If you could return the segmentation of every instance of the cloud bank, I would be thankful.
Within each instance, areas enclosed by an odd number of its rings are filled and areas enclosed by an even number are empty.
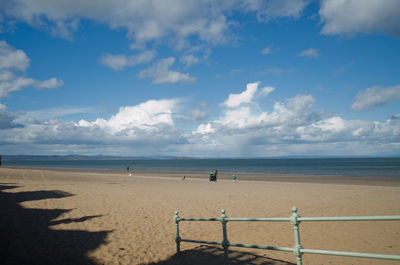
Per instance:
[[[321,0],[319,14],[323,25],[321,33],[329,35],[353,35],[359,33],[383,33],[399,37],[400,35],[400,2],[396,0],[384,0],[380,1],[370,0]]]
[[[204,104],[200,106],[184,107],[182,99],[169,99],[149,100],[133,106],[124,106],[108,119],[100,117],[94,120],[65,121],[56,116],[45,116],[43,112],[29,113],[11,113],[4,105],[0,105],[0,146],[3,152],[22,154],[33,151],[37,154],[87,154],[134,155],[159,155],[229,157],[238,156],[259,157],[290,155],[394,155],[400,150],[400,114],[394,114],[383,122],[360,120],[347,120],[337,115],[315,109],[316,100],[312,95],[302,94],[271,103],[260,98],[267,97],[275,89],[269,86],[261,87],[259,82],[249,83],[241,93],[227,95],[226,99],[220,103],[220,112],[213,116],[205,116],[201,110]],[[185,117],[194,113],[201,113],[201,119],[185,119],[190,126],[178,125]],[[72,109],[72,113],[80,113],[83,109]],[[43,118],[29,118],[29,115],[35,116]],[[63,110],[58,117],[64,114]]]

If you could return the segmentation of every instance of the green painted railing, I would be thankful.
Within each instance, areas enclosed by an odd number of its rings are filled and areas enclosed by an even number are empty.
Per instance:
[[[304,249],[300,241],[299,225],[301,222],[318,221],[385,221],[400,220],[400,215],[394,216],[361,216],[339,217],[300,217],[297,212],[298,208],[292,207],[292,216],[285,218],[233,218],[226,217],[224,208],[221,212],[221,216],[217,218],[182,218],[178,216],[178,211],[175,212],[174,218],[176,229],[176,235],[175,240],[177,253],[180,253],[180,246],[181,242],[187,242],[205,244],[220,245],[223,247],[224,251],[225,264],[229,265],[228,248],[231,246],[238,247],[262,249],[278,251],[282,251],[293,252],[297,260],[297,265],[302,265],[302,256],[304,253],[313,254],[317,254],[345,256],[364,258],[387,259],[400,260],[400,255],[375,254],[371,253],[364,253],[350,252],[336,251],[322,250]],[[293,225],[294,231],[294,247],[283,247],[269,246],[232,243],[228,241],[227,230],[227,223],[230,221],[252,221],[275,222],[289,222]],[[222,242],[214,241],[209,241],[186,239],[180,238],[179,227],[179,221],[214,221],[221,222],[222,226],[223,238]]]

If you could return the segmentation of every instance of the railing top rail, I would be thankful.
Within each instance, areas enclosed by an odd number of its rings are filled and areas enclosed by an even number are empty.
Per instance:
[[[301,249],[300,251],[301,253],[318,254],[325,255],[346,256],[351,257],[368,258],[383,259],[400,260],[400,255],[379,254],[371,253],[348,252],[341,251],[323,250],[305,249]]]
[[[263,218],[241,218],[229,217],[224,219],[227,221],[262,221],[279,222],[286,222],[290,221],[290,218],[288,217],[281,217]]]
[[[220,219],[218,218],[183,218],[179,217],[179,221],[220,221]]]
[[[391,216],[352,216],[330,217],[298,217],[297,220],[302,222],[315,221],[385,221],[400,220],[400,215],[395,215]],[[288,217],[282,217],[260,218],[232,217],[228,217],[224,219],[227,221],[253,221],[276,222],[286,222],[292,220]],[[193,218],[179,217],[178,220],[181,221],[221,221],[221,218]]]
[[[400,215],[395,215],[393,216],[352,216],[332,217],[298,217],[297,220],[300,221],[383,221],[400,220]]]

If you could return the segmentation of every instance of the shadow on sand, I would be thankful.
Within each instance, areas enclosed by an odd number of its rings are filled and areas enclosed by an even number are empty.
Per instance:
[[[224,265],[224,252],[222,248],[218,247],[210,246],[206,245],[202,245],[192,249],[183,251],[180,253],[172,256],[166,260],[154,263],[147,264],[149,265],[168,265],[177,264],[182,265],[186,264],[197,265]],[[296,264],[285,261],[276,259],[269,258],[264,256],[257,255],[253,253],[235,250],[229,250],[229,259],[231,265],[243,265],[247,264],[262,265],[294,265]]]
[[[71,211],[63,209],[31,209],[23,207],[18,203],[28,201],[46,199],[52,199],[68,197],[74,195],[60,191],[42,191],[20,192],[12,193],[3,191],[6,190],[17,188],[13,183],[0,183],[0,250],[1,264],[5,265],[18,264],[71,264],[76,265],[83,264],[94,265],[97,263],[86,255],[88,252],[95,249],[105,242],[105,238],[110,231],[91,232],[80,230],[54,230],[48,226],[64,223],[81,222],[101,216],[88,216],[77,219],[69,219],[52,221],[62,214]]]

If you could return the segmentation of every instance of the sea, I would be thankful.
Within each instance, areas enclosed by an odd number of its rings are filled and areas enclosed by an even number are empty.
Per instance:
[[[46,160],[15,160],[3,159],[3,166],[10,167],[41,168],[76,169],[85,170],[109,170],[126,171],[128,166],[131,172],[135,170],[142,171],[177,171],[208,172],[216,168],[221,173],[244,174],[248,173],[255,174],[301,175],[334,176],[384,177],[391,177],[396,178],[400,177],[400,157],[389,157],[371,158],[268,158],[246,159],[178,159],[108,159],[61,160],[57,159],[53,160],[50,158]]]

